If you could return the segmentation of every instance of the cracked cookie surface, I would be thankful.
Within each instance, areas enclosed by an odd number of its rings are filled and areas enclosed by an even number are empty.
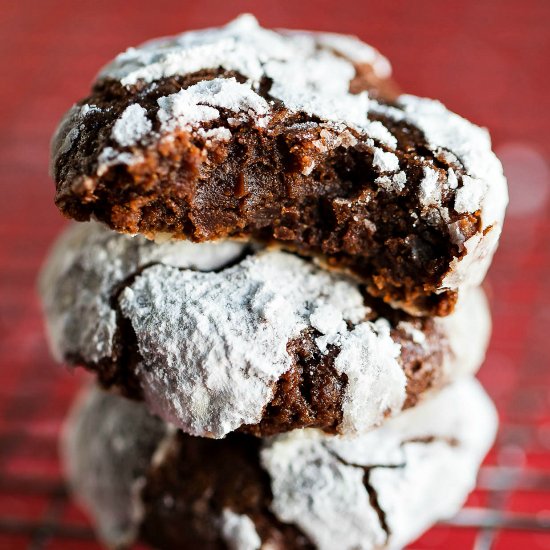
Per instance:
[[[434,319],[409,316],[371,298],[355,280],[323,269],[306,259],[275,249],[255,250],[244,244],[229,241],[195,244],[186,241],[152,242],[140,236],[132,237],[115,233],[96,223],[73,225],[58,242],[42,275],[40,284],[51,347],[60,361],[84,366],[97,373],[101,383],[134,398],[145,400],[149,408],[187,433],[218,438],[236,430],[264,436],[306,427],[316,427],[332,433],[350,434],[364,432],[456,378],[475,371],[482,362],[489,334],[490,318],[482,290],[468,292],[453,315]]]
[[[117,231],[155,236],[166,233],[177,238],[205,241],[231,237],[249,238],[266,243],[275,242],[301,254],[313,256],[362,280],[370,294],[415,314],[449,315],[461,288],[478,285],[484,277],[500,234],[508,194],[500,163],[493,154],[487,132],[445,109],[439,102],[394,93],[388,63],[379,53],[355,38],[331,34],[265,30],[247,15],[221,28],[192,32],[146,44],[121,54],[101,72],[90,95],[68,111],[52,143],[52,173],[56,183],[56,204],[66,216],[79,220],[98,219]]]
[[[300,430],[262,440],[243,434],[232,434],[220,441],[190,437],[150,415],[144,406],[93,388],[76,406],[65,431],[64,448],[65,463],[75,495],[88,509],[104,542],[123,547],[140,538],[156,548],[258,550],[262,548],[278,549],[363,550],[402,547],[434,523],[456,513],[475,484],[476,470],[495,437],[497,418],[492,404],[476,380],[469,379],[453,384],[434,397],[367,434],[351,438],[330,437],[317,430]]]

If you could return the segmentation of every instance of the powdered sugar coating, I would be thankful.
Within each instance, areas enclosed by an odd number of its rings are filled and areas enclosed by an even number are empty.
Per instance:
[[[110,167],[118,165],[131,165],[142,161],[144,156],[140,153],[135,151],[121,151],[112,147],[105,147],[98,156],[98,162],[97,175],[100,176],[106,173]]]
[[[229,509],[224,509],[221,518],[221,533],[223,538],[227,545],[229,550],[260,550],[262,541],[257,532],[254,523],[247,515],[237,514]]]
[[[462,257],[453,259],[446,275],[441,281],[440,290],[477,286],[481,283],[486,273],[497,245],[501,231],[508,199],[507,185],[502,169],[502,165],[492,151],[489,133],[484,129],[447,110],[440,102],[403,94],[398,100],[399,109],[377,105],[374,110],[383,113],[398,121],[405,121],[418,127],[424,134],[432,151],[443,151],[460,162],[466,172],[462,179],[462,186],[457,188],[454,209],[460,213],[481,213],[482,230],[465,241],[461,247]],[[430,191],[432,176],[427,174],[425,200],[438,202],[438,197]],[[450,189],[456,189],[458,184],[454,170],[449,169],[446,184]]]
[[[374,468],[369,478],[370,483],[377,493],[379,503],[386,515],[386,522],[391,533],[390,540],[391,547],[399,548],[418,537],[426,529],[437,521],[452,517],[463,504],[468,493],[474,489],[479,465],[495,439],[498,423],[496,410],[479,384],[473,380],[466,380],[447,389],[437,398],[419,407],[420,416],[413,409],[407,420],[398,418],[396,423],[388,423],[388,429],[402,432],[394,440],[401,439],[399,447],[403,454],[404,468]],[[369,447],[392,437],[382,428],[376,443],[370,442]],[[453,416],[451,412],[453,407],[461,412]],[[443,406],[442,399],[447,400]],[[429,423],[424,420],[430,417]]]
[[[381,122],[369,120],[368,111],[381,112],[397,121],[403,120],[422,129],[432,150],[447,150],[462,162],[469,175],[480,181],[473,200],[465,201],[471,213],[490,184],[502,187],[502,171],[498,161],[491,151],[487,132],[450,112],[439,102],[407,95],[400,96],[398,103],[399,108],[384,106],[369,98],[367,93],[351,94],[348,89],[356,71],[353,63],[370,63],[382,79],[390,75],[389,63],[376,50],[353,37],[327,33],[285,31],[281,33],[261,28],[252,15],[242,15],[224,27],[184,33],[175,37],[151,41],[138,48],[131,48],[119,56],[100,73],[100,78],[115,78],[128,87],[139,81],[152,82],[163,77],[188,74],[201,70],[221,68],[237,72],[248,80],[241,87],[234,86],[230,94],[219,90],[215,94],[225,105],[229,100],[234,110],[243,105],[245,113],[250,104],[266,101],[256,93],[262,77],[271,79],[270,96],[283,101],[288,109],[315,115],[326,122],[344,123],[392,148],[396,147],[396,139]],[[208,84],[202,81],[200,90],[195,90],[193,104],[200,102],[207,104],[212,95]],[[213,112],[206,109],[201,120],[196,111],[193,116],[195,122],[212,120]],[[495,204],[495,216],[488,213],[490,218],[498,216],[503,207]],[[264,125],[267,112],[264,104],[260,112]],[[457,212],[463,206],[464,198],[459,196]],[[472,195],[469,190],[461,194]]]
[[[145,513],[140,494],[146,482],[146,476],[151,467],[160,467],[167,459],[167,453],[173,445],[176,433],[172,426],[151,415],[143,405],[106,393],[95,388],[89,388],[76,402],[64,427],[61,451],[66,474],[74,495],[92,516],[100,539],[109,547],[127,547],[135,542]],[[228,509],[224,509],[219,519],[220,534],[230,549],[239,550],[260,550],[261,540],[251,519],[245,515],[239,515]]]
[[[219,118],[221,112],[215,107],[220,107],[236,113],[240,113],[244,116],[250,115],[255,116],[258,125],[262,125],[260,117],[269,113],[269,107],[265,99],[255,93],[247,86],[238,82],[233,78],[226,79],[218,78],[208,81],[204,81],[171,95],[160,98],[158,102],[160,109],[157,114],[163,131],[168,131],[176,127],[183,128],[192,128],[198,124]]]
[[[162,110],[156,115],[161,123],[161,133],[179,127],[190,130],[219,116],[211,101],[217,97],[217,104],[239,114],[249,115],[259,127],[265,126],[270,118],[265,100],[258,93],[261,79],[271,79],[270,96],[282,101],[289,110],[304,112],[340,126],[344,123],[364,132],[368,132],[383,143],[395,147],[396,140],[381,123],[368,118],[369,98],[367,93],[351,94],[348,89],[356,73],[354,63],[369,63],[380,78],[388,78],[391,73],[390,63],[373,48],[353,37],[336,34],[288,31],[278,32],[261,28],[253,15],[243,15],[223,27],[187,32],[177,36],[148,42],[137,48],[132,48],[121,54],[101,71],[99,78],[115,78],[125,86],[135,85],[138,81],[152,82],[163,77],[188,74],[202,70],[220,68],[238,73],[248,81],[241,85],[233,79],[216,79],[217,83],[202,82],[194,86],[190,94],[185,90],[158,100]],[[180,104],[178,116],[169,116],[167,124],[165,106],[177,100]],[[100,162],[98,174],[104,170]],[[222,84],[222,80],[228,80],[228,85]]]
[[[398,106],[402,109],[400,117],[422,130],[431,149],[441,148],[450,151],[463,165],[468,175],[478,180],[478,185],[483,189],[475,203],[479,206],[481,198],[487,195],[488,185],[495,185],[501,189],[503,196],[500,202],[506,202],[507,197],[504,178],[502,172],[502,166],[495,155],[491,153],[491,143],[489,134],[486,129],[478,127],[458,115],[448,111],[442,103],[434,100],[407,95],[401,95],[398,101]],[[502,207],[498,204],[490,204],[496,208],[491,212],[489,217],[498,219]]]
[[[437,206],[441,200],[441,191],[439,185],[439,176],[437,171],[428,167],[424,167],[424,176],[420,185],[419,201],[424,207]]]
[[[111,302],[118,285],[147,265],[157,262],[178,267],[211,270],[223,265],[240,255],[245,245],[233,242],[195,244],[184,241],[178,241],[156,244],[140,236],[130,237],[117,234],[96,223],[83,223],[74,225],[62,235],[54,247],[42,271],[39,282],[39,288],[47,321],[46,325],[51,349],[59,361],[76,356],[87,362],[95,363],[112,356],[114,339],[117,328],[116,311]]]
[[[377,168],[382,172],[396,172],[399,168],[399,160],[397,156],[393,153],[389,152],[385,152],[379,148],[374,148],[373,166]]]
[[[297,431],[278,436],[267,442],[261,453],[262,463],[270,475],[273,495],[272,510],[280,521],[297,525],[320,550],[331,550],[335,548],[368,550],[387,547],[398,548],[413,539],[437,520],[447,518],[456,513],[475,484],[477,470],[496,433],[497,417],[493,406],[476,381],[466,380],[455,384],[421,405],[385,423],[383,427],[356,438],[340,438],[327,436],[314,430]],[[383,512],[388,529],[386,533],[371,502],[365,484],[375,490],[375,498]]]
[[[253,16],[246,14],[240,16],[224,27],[187,32],[177,36],[150,41],[137,48],[131,48],[121,54],[101,71],[99,76],[119,79],[123,85],[133,85],[140,79],[149,82],[164,77],[195,72],[202,69],[219,67],[237,72],[257,83],[263,75],[262,65],[269,59],[289,60],[296,56],[306,56],[318,48],[323,46],[358,63],[370,63],[380,78],[387,78],[391,73],[391,67],[387,59],[373,48],[352,37],[327,33],[317,33],[293,31],[285,31],[281,33],[261,28]]]
[[[335,37],[311,33],[287,32],[283,34],[270,30],[261,28],[251,15],[243,15],[224,27],[185,33],[170,39],[153,41],[136,49],[132,48],[121,55],[101,72],[99,76],[119,79],[123,85],[133,85],[139,80],[151,82],[159,78],[179,74],[189,74],[199,70],[220,68],[237,72],[248,80],[246,84],[232,90],[233,105],[245,104],[245,113],[250,103],[266,102],[256,93],[262,78],[273,79],[270,95],[284,102],[289,109],[307,112],[335,122],[344,122],[366,128],[369,124],[367,117],[368,103],[368,94],[349,94],[349,85],[355,74],[353,62],[343,57],[342,47],[338,50]],[[207,86],[203,86],[195,101],[208,102],[210,91]],[[358,54],[355,47],[356,56],[376,61],[383,56],[374,55],[371,48],[369,56]],[[201,120],[195,113],[195,122],[209,121],[212,113],[208,111]],[[223,104],[228,102],[227,94],[220,92]],[[345,36],[343,42],[351,49]],[[387,65],[382,71],[387,73]],[[332,74],[328,80],[326,74]]]
[[[392,71],[390,62],[373,47],[363,42],[354,36],[345,35],[334,33],[315,33],[314,36],[318,43],[324,46],[328,46],[338,53],[346,57],[356,63],[366,63],[372,66],[374,71],[379,78],[390,78]]]
[[[380,176],[375,179],[375,183],[380,187],[384,188],[386,191],[397,195],[402,192],[405,188],[407,180],[406,174],[403,170],[397,173],[390,176],[386,175]]]
[[[483,187],[474,178],[467,176],[463,176],[462,181],[462,186],[456,193],[455,203],[454,207],[456,211],[462,213],[471,212],[475,212],[479,206],[483,197],[484,191]]]
[[[119,297],[121,312],[132,324],[143,361],[139,373],[146,401],[153,410],[190,434],[221,437],[245,424],[255,424],[260,421],[265,407],[273,396],[273,385],[292,365],[286,344],[314,323],[326,341],[341,348],[334,368],[348,378],[344,403],[344,417],[342,429],[348,433],[365,430],[381,422],[385,415],[401,410],[405,397],[406,378],[397,360],[401,348],[391,340],[388,327],[362,320],[366,313],[362,297],[356,285],[292,255],[272,250],[249,257],[238,264],[219,273],[199,273],[159,265],[145,270]],[[330,324],[322,320],[328,310],[341,322]]]
[[[396,360],[399,356],[400,346],[391,340],[389,323],[385,320],[381,319],[374,323],[361,323],[352,329],[347,336],[339,341],[340,351],[335,360],[334,366],[337,372],[346,375],[347,381],[346,393],[342,405],[344,415],[340,433],[350,434],[361,433],[380,423],[386,414],[392,415],[403,408],[405,396],[406,379],[403,370],[396,365]]]
[[[453,315],[436,319],[438,326],[447,337],[451,352],[450,356],[445,358],[443,365],[445,378],[449,380],[457,379],[461,377],[474,375],[483,362],[490,338],[492,325],[490,311],[486,295],[481,288],[476,287],[461,294]]]
[[[147,111],[138,104],[134,104],[127,107],[115,124],[112,130],[112,137],[119,144],[123,146],[131,146],[137,143],[152,130],[152,123],[147,117]]]
[[[334,455],[333,449],[323,445],[320,433],[307,430],[293,433],[287,437],[277,438],[267,443],[261,453],[262,465],[270,475],[273,498],[271,509],[280,521],[296,525],[311,540],[315,547],[321,550],[368,548],[382,547],[386,541],[386,535],[375,510],[371,505],[368,493],[363,485],[364,471],[360,468],[350,467]]]
[[[82,395],[75,405],[64,429],[61,450],[67,478],[76,497],[92,515],[99,535],[103,542],[111,547],[124,547],[133,543],[137,536],[143,512],[140,497],[140,491],[145,480],[145,474],[160,443],[171,432],[165,423],[147,413],[146,409],[140,404],[110,395],[95,389]]]
[[[391,72],[389,62],[374,49],[353,37],[331,34],[289,31],[278,32],[261,28],[252,15],[242,15],[224,27],[188,32],[174,37],[150,41],[137,48],[130,48],[101,71],[99,78],[114,78],[126,86],[135,85],[138,81],[150,83],[161,78],[220,68],[238,73],[248,80],[242,84],[231,78],[204,81],[179,92],[158,100],[160,111],[156,114],[160,125],[159,133],[152,132],[151,121],[132,121],[132,132],[117,132],[118,127],[126,128],[128,115],[125,111],[116,122],[112,138],[122,147],[135,145],[149,134],[156,139],[176,128],[201,133],[201,125],[219,117],[218,106],[233,112],[237,121],[252,120],[259,127],[267,126],[272,108],[258,92],[262,79],[271,79],[270,96],[283,101],[288,109],[309,113],[339,126],[343,123],[368,132],[385,144],[395,146],[396,140],[380,122],[368,120],[368,93],[349,94],[349,86],[356,73],[354,63],[368,63],[380,78],[388,78]],[[112,165],[139,163],[142,157],[109,146],[98,154],[97,176],[102,176]],[[56,140],[53,149],[52,162],[68,151],[69,145]],[[220,128],[223,132],[211,133],[211,140],[229,140],[229,128]],[[74,113],[70,122],[79,125],[79,115]],[[139,107],[131,106],[133,115]],[[63,133],[64,139],[75,139]],[[149,132],[141,132],[146,124]]]
[[[397,108],[380,104],[373,100],[371,107],[372,111],[389,117],[398,122],[404,121],[420,129],[427,140],[429,148],[451,161],[456,160],[463,166],[467,177],[473,178],[476,182],[469,181],[464,191],[458,195],[458,212],[474,212],[481,208],[484,214],[484,228],[495,223],[501,224],[508,199],[506,181],[503,175],[501,163],[491,149],[491,141],[488,131],[451,112],[440,101],[408,95],[401,95],[397,101]],[[456,174],[450,169],[447,175],[449,187],[454,190],[457,186]]]
[[[242,15],[224,27],[184,33],[175,37],[151,41],[137,48],[131,48],[119,56],[100,73],[99,78],[115,78],[127,87],[141,81],[152,82],[160,78],[193,73],[201,70],[222,68],[228,71],[235,71],[248,80],[243,85],[232,78],[204,81],[172,95],[158,100],[161,110],[157,115],[161,125],[161,133],[180,128],[198,130],[200,124],[219,118],[216,106],[250,117],[259,127],[265,126],[270,118],[268,103],[258,93],[261,79],[271,79],[270,96],[281,100],[290,111],[301,111],[339,125],[343,123],[371,134],[383,143],[395,147],[396,140],[380,122],[368,120],[369,97],[366,92],[355,94],[349,93],[350,84],[356,73],[354,63],[369,63],[380,78],[388,78],[391,72],[390,63],[371,47],[353,37],[319,33],[288,31],[278,32],[261,28],[251,15]],[[101,162],[98,174],[102,172]]]
[[[402,547],[438,520],[445,519],[456,513],[473,487],[479,465],[494,439],[497,425],[496,410],[476,380],[466,379],[449,387],[435,397],[387,422],[383,427],[353,438],[332,437],[315,430],[299,430],[263,441],[259,460],[269,476],[273,498],[270,508],[280,522],[292,524],[302,531],[317,549],[369,550]],[[73,411],[65,433],[65,465],[77,497],[86,505],[106,543],[134,542],[142,518],[140,514],[128,516],[128,510],[143,510],[140,500],[142,483],[134,481],[144,478],[151,465],[160,468],[174,456],[158,451],[176,440],[178,434],[147,413],[145,407],[95,389]],[[219,528],[226,541],[236,550],[249,550],[260,547],[258,533],[251,518],[224,508],[219,521]],[[377,502],[385,518],[386,530],[372,502]],[[120,506],[114,514],[109,514],[114,504]]]

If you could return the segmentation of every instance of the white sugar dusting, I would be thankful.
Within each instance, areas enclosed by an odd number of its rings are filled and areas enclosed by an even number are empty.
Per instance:
[[[459,205],[471,212],[481,209],[484,228],[494,224],[502,224],[505,209],[508,199],[506,183],[502,170],[502,165],[492,151],[490,138],[486,129],[478,127],[465,119],[449,111],[438,101],[403,94],[399,99],[399,105],[403,110],[402,119],[417,126],[424,134],[432,150],[440,148],[448,149],[463,164],[467,176],[476,181],[469,183],[467,190],[463,192]],[[454,185],[454,173],[451,177],[450,186]]]
[[[406,175],[404,171],[401,171],[397,173],[390,176],[386,175],[380,176],[375,179],[375,183],[380,187],[384,189],[389,192],[393,193],[398,194],[404,190],[407,179]]]
[[[313,51],[307,59],[303,59],[303,54],[295,58],[282,62],[277,59],[270,60],[264,65],[265,75],[272,80],[272,85],[269,91],[270,95],[282,101],[289,110],[304,112],[330,122],[343,123],[361,130],[365,129],[369,123],[367,115],[368,114],[369,98],[366,92],[355,94],[349,94],[349,85],[354,76],[355,72],[354,66],[344,59],[323,51]],[[326,78],[329,73],[331,78]]]
[[[112,130],[112,137],[120,146],[130,146],[135,145],[152,130],[152,123],[147,117],[147,111],[138,104],[133,104],[126,108],[120,117],[115,123]]]
[[[438,328],[445,336],[450,348],[450,353],[445,356],[442,364],[443,370],[443,377],[448,380],[454,380],[462,377],[474,375],[483,363],[490,338],[492,324],[488,302],[484,292],[480,287],[474,287],[460,294],[455,310],[452,315],[435,319]]]
[[[385,423],[383,427],[354,438],[331,437],[315,430],[296,431],[267,440],[261,453],[262,464],[270,475],[273,498],[271,509],[280,521],[297,525],[320,550],[345,549],[375,549],[386,545],[392,548],[402,547],[435,522],[453,515],[462,505],[468,493],[473,489],[479,464],[495,438],[497,423],[496,411],[477,381],[468,379],[451,386],[429,400]],[[383,529],[364,484],[365,468],[371,469],[367,480],[376,490],[377,498],[390,530],[389,536]]]
[[[381,55],[376,49],[353,36],[331,33],[315,33],[314,37],[320,45],[327,46],[356,63],[365,63],[371,65],[376,75],[380,78],[389,78],[392,72],[391,65],[387,58]]]
[[[222,68],[229,71],[235,71],[257,83],[263,75],[261,61],[273,55],[283,58],[291,58],[292,50],[286,42],[275,32],[260,28],[255,18],[246,15],[239,17],[224,27],[187,32],[177,36],[150,41],[137,48],[131,48],[121,54],[101,71],[99,77],[108,77],[120,80],[123,85],[132,85],[141,80],[149,82],[165,77],[196,72],[200,70]]]
[[[309,317],[309,320],[312,327],[316,329],[324,335],[331,335],[340,334],[346,330],[346,323],[342,316],[342,312],[337,308],[329,304],[323,304],[322,306],[318,306]]]
[[[229,71],[236,71],[256,84],[264,74],[263,65],[269,60],[289,61],[297,57],[308,59],[319,51],[331,54],[331,60],[347,58],[347,64],[358,63],[370,63],[379,78],[388,78],[391,73],[391,67],[387,59],[373,48],[354,37],[336,34],[293,31],[284,30],[279,32],[261,28],[253,16],[244,14],[223,27],[188,32],[172,37],[150,41],[137,48],[130,48],[102,70],[99,76],[119,79],[123,85],[133,85],[139,80],[151,82],[159,78],[191,73],[203,69],[215,69],[219,67]]]
[[[374,182],[388,193],[399,194],[404,191],[407,180],[406,172],[399,172],[399,158],[391,152],[398,149],[397,137],[379,120],[372,120],[370,114],[381,114],[399,123],[407,123],[421,129],[434,155],[451,163],[446,176],[426,166],[419,193],[419,201],[428,223],[443,219],[450,222],[450,212],[441,206],[442,189],[455,192],[454,209],[461,214],[481,212],[483,236],[480,231],[465,241],[459,224],[449,225],[449,237],[459,248],[461,256],[453,259],[438,286],[438,291],[481,283],[498,242],[508,197],[501,165],[492,152],[488,133],[448,110],[439,102],[407,95],[400,96],[396,107],[384,105],[369,97],[367,92],[352,94],[348,91],[356,72],[355,63],[371,63],[376,74],[383,79],[390,74],[387,61],[371,48],[352,37],[329,34],[285,31],[277,32],[261,28],[252,16],[244,15],[224,27],[184,33],[178,36],[153,41],[123,53],[104,69],[100,76],[118,79],[123,85],[130,86],[140,81],[151,82],[163,77],[189,74],[202,70],[237,71],[246,81],[241,82],[231,78],[218,78],[202,82],[158,100],[161,135],[180,127],[205,139],[205,147],[230,140],[232,129],[244,122],[267,131],[275,107],[258,93],[261,82],[270,81],[269,95],[282,102],[288,110],[319,118],[327,131],[331,128],[341,136],[346,129],[359,133],[369,146],[375,148],[373,165],[381,173]],[[141,140],[161,138],[152,134],[151,125],[138,106],[131,106],[115,124],[112,135],[121,146],[130,146]],[[61,155],[70,152],[79,138],[79,117],[85,116],[82,112],[69,114],[54,139],[52,161],[53,167]],[[138,164],[144,160],[140,154],[107,147],[99,154],[96,175],[101,177],[113,166]],[[352,140],[342,141],[319,139],[313,145],[321,152],[327,152],[335,147],[353,145],[357,138],[351,135]],[[301,168],[304,175],[312,174],[317,162],[312,159]],[[227,124],[215,124],[222,114],[226,116]],[[390,150],[386,151],[375,147],[375,141]],[[461,164],[466,174],[458,177]]]
[[[245,245],[234,242],[194,244],[186,241],[175,241],[157,244],[138,236],[134,237],[118,234],[96,223],[80,223],[72,226],[61,236],[51,253],[40,275],[39,287],[45,312],[49,343],[56,358],[61,361],[70,356],[80,357],[85,361],[95,363],[112,355],[114,338],[117,328],[116,313],[111,304],[111,298],[118,284],[147,264],[158,262],[168,265],[207,270],[214,269],[237,257]]]
[[[335,360],[334,366],[337,372],[346,375],[347,384],[343,402],[343,421],[339,431],[346,434],[361,433],[381,423],[386,415],[390,416],[402,410],[406,395],[405,390],[407,381],[404,372],[397,361],[400,353],[400,346],[391,340],[389,323],[383,319],[373,323],[362,323],[356,326],[340,344],[341,350]]]
[[[413,324],[405,321],[400,321],[397,328],[402,330],[411,337],[414,343],[421,345],[425,344],[426,340],[426,335],[422,331],[417,328],[415,328]]]
[[[385,127],[383,123],[377,120],[366,122],[363,127],[360,127],[360,129],[364,130],[369,137],[377,140],[381,143],[394,150],[397,146],[397,140],[389,130]]]
[[[137,152],[120,151],[111,147],[105,147],[98,156],[98,165],[95,173],[100,176],[107,172],[110,167],[121,164],[132,165],[137,163],[143,160],[143,156],[141,153]]]
[[[368,120],[369,100],[368,93],[351,94],[348,89],[356,73],[354,63],[371,63],[374,71],[381,78],[389,77],[391,70],[388,62],[377,51],[353,37],[332,34],[285,31],[279,32],[261,28],[251,15],[243,15],[224,27],[184,33],[175,37],[152,41],[137,48],[131,48],[119,56],[101,72],[99,76],[118,79],[125,86],[135,85],[139,80],[151,82],[164,77],[189,74],[202,70],[222,69],[237,72],[248,80],[243,85],[226,78],[232,84],[222,84],[223,79],[216,79],[216,84],[205,82],[192,86],[193,90],[188,95],[184,89],[174,97],[158,99],[161,106],[169,115],[175,110],[174,117],[159,113],[161,120],[179,120],[180,124],[196,125],[213,120],[220,115],[214,107],[222,107],[249,115],[260,128],[267,123],[268,104],[257,93],[262,78],[269,78],[272,82],[269,95],[282,101],[290,111],[303,112],[334,124],[347,124],[358,131],[366,133],[389,147],[396,147],[396,140],[381,122]],[[213,97],[213,103],[208,103],[208,99]]]
[[[249,516],[235,513],[231,510],[227,508],[223,510],[221,518],[221,531],[222,537],[230,550],[260,550],[262,543],[261,539],[257,532],[254,524]]]
[[[420,185],[420,190],[419,199],[421,204],[425,207],[435,206],[439,204],[441,199],[441,189],[439,183],[439,175],[437,171],[432,168],[425,167],[423,168],[424,176]]]
[[[455,172],[451,167],[448,171],[447,178],[447,184],[449,188],[453,190],[457,189],[458,185],[458,180]]]
[[[261,117],[265,117],[269,111],[269,107],[266,101],[248,86],[238,83],[234,78],[226,79],[219,78],[208,81],[204,81],[171,95],[158,99],[159,109],[157,116],[165,132],[178,127],[192,127],[197,126],[201,123],[218,119],[220,115],[219,107],[232,112],[255,117],[258,126],[266,125],[267,119],[262,122]]]
[[[378,186],[383,188],[384,189],[389,192],[395,190],[392,179],[388,176],[380,176],[376,178],[375,177],[375,182]]]
[[[478,181],[471,177],[467,176],[462,176],[462,186],[457,190],[454,207],[455,210],[460,213],[475,212],[480,206],[483,195],[483,188]]]
[[[220,142],[228,142],[231,138],[231,132],[228,128],[221,127],[205,130],[201,128],[197,129],[197,134],[207,140],[212,140]]]
[[[373,166],[382,172],[396,172],[399,168],[399,159],[394,153],[390,152],[386,152],[379,148],[375,148],[374,151],[373,162]]]
[[[81,397],[74,406],[63,432],[62,447],[62,457],[67,477],[74,495],[91,514],[100,539],[110,548],[131,546],[137,538],[144,511],[140,496],[140,490],[143,485],[156,448],[170,430],[161,420],[150,415],[141,404],[93,388]]]
[[[180,92],[158,99],[162,135],[176,128],[183,128],[206,140],[205,147],[231,139],[232,129],[242,123],[252,124],[267,132],[276,105],[259,94],[260,84],[270,81],[269,95],[292,112],[302,112],[319,119],[324,131],[343,136],[346,131],[351,138],[344,141],[316,139],[313,147],[325,153],[336,147],[354,145],[359,135],[370,148],[382,144],[390,151],[374,150],[374,166],[381,172],[375,182],[388,193],[400,194],[405,188],[407,177],[405,172],[399,172],[399,159],[391,152],[398,149],[397,137],[379,120],[373,120],[372,114],[417,127],[425,136],[428,147],[435,156],[452,164],[447,173],[426,167],[419,194],[419,201],[428,223],[439,220],[450,221],[450,212],[441,206],[442,190],[448,190],[456,194],[452,205],[459,214],[481,212],[482,229],[466,241],[460,234],[460,224],[448,227],[451,242],[458,244],[461,255],[453,259],[437,290],[455,289],[459,286],[475,286],[482,281],[498,242],[508,197],[501,164],[493,153],[487,131],[450,112],[440,102],[407,95],[400,96],[396,106],[387,106],[369,97],[367,92],[352,94],[348,91],[356,72],[355,63],[372,63],[377,76],[384,77],[390,73],[388,64],[376,51],[352,37],[329,34],[285,31],[279,32],[261,28],[252,16],[244,15],[223,27],[184,33],[178,36],[153,41],[122,53],[99,76],[117,79],[127,87],[142,81],[151,83],[160,78],[188,74],[202,70],[237,71],[244,81],[223,77],[200,82]],[[112,135],[121,146],[162,139],[151,131],[150,122],[138,106],[130,106],[115,124]],[[98,109],[91,105],[71,110],[60,126],[52,145],[52,169],[62,154],[70,153],[80,137],[80,126],[86,110]],[[132,165],[144,161],[140,154],[107,147],[98,155],[96,175],[101,177],[113,166],[120,164]],[[314,159],[302,166],[302,173],[309,176],[317,166]],[[215,124],[222,114],[228,115],[226,124]]]
[[[239,264],[218,273],[199,273],[158,265],[146,270],[122,293],[119,301],[123,314],[131,321],[143,360],[139,373],[146,399],[153,410],[192,435],[221,437],[245,424],[254,424],[260,421],[265,407],[273,396],[273,385],[292,364],[286,344],[311,325],[322,333],[317,342],[322,351],[332,344],[342,348],[334,368],[349,379],[344,399],[344,418],[341,429],[349,433],[370,428],[382,421],[385,415],[401,410],[405,397],[405,376],[397,360],[400,349],[392,340],[386,327],[361,320],[367,312],[357,285],[289,254],[273,251],[248,257]],[[348,330],[347,321],[355,326]]]
[[[270,475],[273,498],[271,510],[281,522],[296,525],[319,550],[370,548],[382,547],[386,541],[386,535],[380,523],[376,512],[370,504],[369,496],[363,484],[364,470],[343,464],[324,444],[319,432],[308,430],[298,430],[286,435],[278,436],[267,442],[261,453],[262,465]]]
[[[405,185],[407,181],[407,177],[405,171],[401,171],[396,174],[392,176],[392,180],[398,191],[402,191],[405,187]]]
[[[453,259],[439,286],[440,290],[477,286],[482,282],[497,246],[501,231],[508,198],[507,186],[500,162],[492,151],[488,132],[446,109],[440,102],[403,94],[398,101],[399,108],[385,106],[371,100],[371,111],[385,115],[399,122],[406,122],[420,128],[434,154],[438,152],[451,163],[461,163],[465,171],[461,187],[454,169],[449,169],[444,185],[457,192],[454,207],[458,213],[481,213],[482,229],[486,234],[478,232],[465,241],[457,233],[457,226],[451,226],[449,230],[452,241],[459,244],[462,256]],[[440,211],[441,182],[437,185],[434,172],[429,171],[421,182],[420,203],[425,207],[434,207]]]
[[[80,116],[83,118],[87,116],[88,114],[96,112],[101,112],[101,108],[93,104],[85,104],[81,106],[80,111]]]

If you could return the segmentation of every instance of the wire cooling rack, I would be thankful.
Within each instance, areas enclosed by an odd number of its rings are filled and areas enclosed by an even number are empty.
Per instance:
[[[61,228],[62,221],[52,204],[52,186],[46,175],[48,141],[57,120],[73,99],[84,95],[93,72],[117,51],[151,36],[224,22],[239,12],[252,9],[268,25],[348,31],[369,39],[392,58],[400,84],[409,92],[440,97],[453,108],[491,127],[510,181],[512,201],[502,243],[487,285],[494,313],[494,337],[480,377],[496,404],[502,421],[499,436],[480,473],[478,487],[455,519],[435,527],[408,548],[412,549],[483,550],[550,549],[550,241],[550,192],[547,91],[550,87],[550,71],[546,70],[550,48],[550,3],[545,0],[448,0],[435,9],[432,0],[397,3],[342,2],[336,9],[329,0],[260,2],[205,0],[195,5],[173,0],[141,1],[97,0],[93,2],[19,0],[15,2],[0,0],[0,59],[4,79],[0,91],[0,509],[0,549],[90,550],[100,548],[85,516],[71,500],[63,483],[57,452],[58,433],[70,403],[86,376],[82,371],[69,372],[53,364],[46,347],[35,289],[36,274],[49,244]]]

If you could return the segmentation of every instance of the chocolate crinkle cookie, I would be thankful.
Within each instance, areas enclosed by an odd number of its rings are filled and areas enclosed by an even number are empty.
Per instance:
[[[51,346],[59,360],[82,365],[96,372],[104,387],[115,387],[127,396],[145,400],[151,410],[189,434],[219,438],[236,430],[264,436],[306,427],[316,427],[332,433],[349,434],[365,432],[454,379],[476,371],[483,359],[490,331],[490,319],[483,291],[474,289],[463,295],[455,312],[446,318],[412,317],[370,297],[355,279],[320,268],[315,262],[275,249],[258,250],[238,242],[196,243],[172,240],[159,245],[142,237],[118,234],[96,223],[82,223],[71,227],[57,244],[43,272],[40,284]]]
[[[477,468],[494,439],[497,422],[495,408],[477,382],[471,379],[455,383],[436,396],[367,434],[350,438],[331,437],[317,430],[300,430],[262,440],[243,434],[232,434],[221,442],[188,436],[150,414],[144,406],[92,388],[75,407],[65,430],[63,454],[72,492],[91,513],[99,536],[110,548],[125,548],[139,539],[161,549],[270,550],[308,549],[377,550],[402,547],[434,523],[456,513],[475,484]]]
[[[199,242],[231,238],[273,243],[355,276],[368,294],[414,314],[450,315],[462,289],[478,285],[484,277],[500,235],[507,198],[506,183],[486,131],[453,114],[437,101],[396,93],[387,60],[375,50],[354,38],[341,35],[261,29],[252,16],[242,16],[225,27],[187,33],[127,50],[101,71],[90,94],[67,113],[53,141],[51,167],[56,184],[56,204],[65,215],[80,221],[95,218],[117,231],[160,239],[167,236]]]

